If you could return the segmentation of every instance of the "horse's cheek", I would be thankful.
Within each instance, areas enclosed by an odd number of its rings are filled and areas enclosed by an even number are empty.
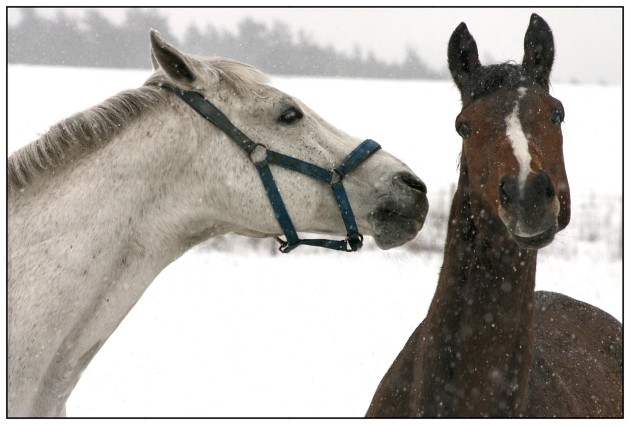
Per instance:
[[[464,150],[468,163],[469,176],[471,183],[475,188],[480,189],[487,183],[489,177],[488,170],[488,165],[484,160],[487,156],[487,152],[484,152],[484,146],[479,139],[469,139],[464,145]]]

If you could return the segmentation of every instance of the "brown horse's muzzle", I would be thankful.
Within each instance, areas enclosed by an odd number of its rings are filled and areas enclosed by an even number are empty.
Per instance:
[[[514,176],[504,176],[501,180],[499,187],[499,198],[500,202],[499,213],[511,236],[521,247],[535,249],[542,248],[551,242],[559,229],[558,219],[560,211],[560,203],[551,178],[546,171],[542,170],[529,174],[523,183],[519,182],[518,178]]]

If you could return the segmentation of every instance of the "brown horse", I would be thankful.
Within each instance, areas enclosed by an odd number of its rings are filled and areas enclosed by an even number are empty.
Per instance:
[[[549,77],[554,57],[553,37],[547,22],[533,14],[525,38],[525,53],[522,65],[507,64],[482,66],[479,61],[476,43],[463,22],[452,34],[448,49],[449,69],[461,93],[463,108],[456,120],[456,129],[463,139],[459,181],[450,212],[444,258],[437,289],[425,319],[413,333],[381,382],[367,412],[367,416],[464,416],[543,417],[622,416],[622,341],[621,324],[608,314],[592,306],[557,293],[534,292],[537,250],[550,243],[557,232],[567,226],[570,218],[570,196],[563,160],[561,124],[564,114],[562,104],[549,95]]]

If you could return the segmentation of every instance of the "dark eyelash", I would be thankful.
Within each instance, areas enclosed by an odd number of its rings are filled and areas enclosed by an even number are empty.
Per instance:
[[[282,113],[278,119],[280,123],[289,125],[294,124],[299,121],[303,118],[303,113],[298,109],[294,107],[290,107]]]

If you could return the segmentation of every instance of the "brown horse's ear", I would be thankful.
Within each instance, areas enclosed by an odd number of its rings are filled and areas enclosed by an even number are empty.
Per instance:
[[[162,39],[157,31],[152,29],[150,32],[151,46],[151,57],[154,69],[160,68],[165,72],[167,76],[179,85],[188,88],[192,88],[196,80],[195,71],[194,67],[185,55]]]
[[[467,28],[466,24],[462,22],[455,30],[451,36],[448,46],[448,61],[449,69],[453,78],[463,97],[471,95],[466,88],[471,78],[471,76],[481,65],[479,59],[477,45]]]
[[[525,35],[524,44],[524,56],[522,65],[532,78],[542,86],[548,90],[549,86],[549,78],[554,59],[554,44],[552,32],[549,26],[541,17],[536,14],[532,14],[530,20],[529,26]]]

